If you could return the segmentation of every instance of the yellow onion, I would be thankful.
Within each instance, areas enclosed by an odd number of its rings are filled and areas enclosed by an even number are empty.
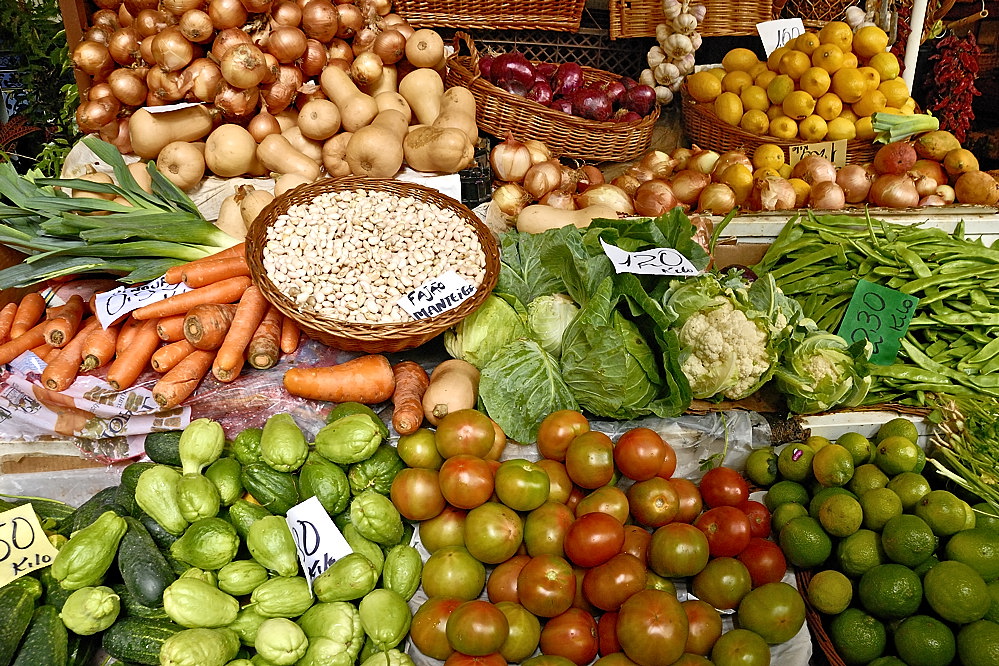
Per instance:
[[[185,38],[195,43],[205,43],[211,40],[215,33],[215,28],[210,16],[205,12],[199,9],[193,9],[184,13],[180,18],[178,22],[178,27]]]
[[[156,35],[152,43],[152,52],[157,66],[163,70],[169,72],[180,70],[187,66],[194,59],[194,51],[192,43],[186,39],[176,26],[171,26]]]
[[[93,77],[108,73],[114,66],[114,62],[106,45],[91,41],[81,41],[72,52],[72,64],[78,69]]]
[[[276,80],[272,83],[261,87],[261,100],[271,113],[276,114],[288,108],[293,102],[303,82],[302,72],[296,67],[288,65],[281,65]]]
[[[216,29],[221,31],[230,28],[237,28],[243,26],[247,20],[248,13],[240,0],[209,0],[208,13]]]
[[[205,102],[213,101],[219,84],[223,79],[219,66],[209,58],[199,58],[191,63],[184,71],[184,81],[187,88],[197,100]]]
[[[523,179],[532,164],[530,151],[524,144],[513,137],[512,133],[508,132],[505,140],[492,148],[489,159],[494,177],[501,181],[510,182],[519,182]]]
[[[243,89],[232,86],[224,80],[219,83],[218,91],[214,100],[215,106],[221,110],[224,116],[231,118],[246,118],[255,112],[260,98],[260,90],[256,87]]]
[[[287,26],[281,26],[269,32],[265,45],[265,50],[273,55],[283,64],[294,62],[304,54],[307,47],[307,39],[304,32],[298,28]]]
[[[339,13],[335,5],[328,0],[310,0],[301,10],[301,28],[307,37],[312,38],[324,43],[336,36],[339,26]]]
[[[108,84],[115,97],[123,104],[129,106],[140,106],[145,101],[148,91],[148,87],[145,80],[145,72],[124,68],[120,68],[113,71],[108,77]]]
[[[141,56],[140,43],[141,37],[137,31],[131,27],[124,27],[118,29],[109,37],[108,50],[111,57],[118,65],[125,67],[129,67],[135,64]]]
[[[243,88],[251,88],[261,84],[267,73],[266,63],[263,52],[256,46],[252,44],[238,44],[227,51],[220,61],[219,66],[223,78],[234,87]]]

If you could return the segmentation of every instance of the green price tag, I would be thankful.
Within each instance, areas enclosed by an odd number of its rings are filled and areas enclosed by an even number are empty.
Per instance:
[[[900,347],[900,343],[914,314],[918,299],[908,294],[864,280],[859,280],[837,334],[851,343],[866,337],[873,344],[872,362],[879,365],[892,365]]]

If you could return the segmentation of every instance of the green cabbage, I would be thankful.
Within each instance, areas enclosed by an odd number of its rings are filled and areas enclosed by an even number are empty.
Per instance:
[[[540,343],[543,349],[557,359],[561,356],[563,333],[580,310],[579,306],[569,297],[563,294],[552,294],[539,297],[529,303],[527,307],[527,326],[532,337]]]
[[[851,344],[840,336],[818,329],[811,320],[803,320],[799,329],[792,337],[792,344],[774,375],[777,387],[785,395],[789,409],[795,413],[810,414],[829,410],[837,406],[851,407],[859,405],[865,398],[872,382],[868,364],[873,348],[869,340],[863,339]]]
[[[492,294],[470,315],[444,333],[444,344],[447,351],[452,357],[462,359],[481,369],[491,360],[510,342],[527,335],[522,305],[514,297],[508,300],[496,295]]]

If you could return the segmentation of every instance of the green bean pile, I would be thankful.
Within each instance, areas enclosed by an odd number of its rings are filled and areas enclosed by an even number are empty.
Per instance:
[[[941,393],[959,397],[999,397],[999,250],[964,238],[962,222],[951,235],[939,229],[895,224],[863,216],[839,215],[817,216],[810,211],[789,221],[754,270],[759,274],[770,272],[784,293],[799,300],[806,315],[824,329],[836,333],[860,278],[918,297],[919,302],[894,364],[888,366],[872,365],[873,385],[864,404],[895,403],[926,406],[926,393]]]

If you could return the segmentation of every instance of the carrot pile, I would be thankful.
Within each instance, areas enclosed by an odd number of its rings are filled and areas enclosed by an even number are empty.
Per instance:
[[[46,388],[61,392],[69,387],[80,373],[106,368],[108,383],[116,390],[128,389],[148,367],[162,375],[152,388],[153,397],[164,410],[177,406],[192,394],[203,378],[211,372],[219,382],[231,382],[239,376],[246,361],[254,368],[272,368],[283,354],[293,353],[298,347],[300,332],[295,322],[270,305],[250,279],[243,248],[241,244],[217,254],[173,268],[164,277],[169,284],[183,282],[192,289],[136,309],[125,318],[104,330],[93,312],[93,298],[89,304],[75,294],[62,306],[47,306],[42,296],[34,292],[0,309],[0,365],[30,350],[48,363],[41,379]]]

